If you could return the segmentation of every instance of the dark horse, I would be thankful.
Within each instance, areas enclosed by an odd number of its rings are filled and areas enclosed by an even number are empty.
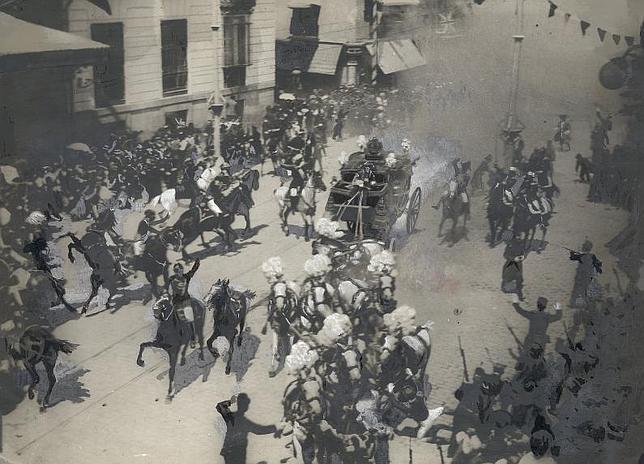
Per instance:
[[[439,227],[438,237],[441,237],[444,223],[449,218],[452,222],[451,232],[452,236],[455,234],[458,221],[460,217],[463,217],[463,229],[466,230],[467,220],[467,216],[466,205],[463,201],[459,193],[444,198],[442,202],[442,218]]]
[[[208,247],[203,234],[208,231],[213,231],[222,238],[226,250],[232,249],[233,245],[233,241],[237,236],[232,228],[232,224],[234,220],[234,214],[223,213],[217,216],[213,214],[209,214],[203,215],[199,206],[194,206],[182,214],[174,225],[169,229],[173,232],[179,232],[182,240],[182,246],[181,250],[183,259],[187,263],[190,259],[185,247],[200,237],[203,245]]]
[[[151,293],[142,302],[147,303],[152,297],[159,298],[161,294],[158,280],[162,275],[164,287],[167,282],[169,277],[169,263],[167,253],[168,247],[172,246],[174,250],[178,252],[182,249],[182,244],[181,233],[176,230],[164,230],[158,235],[152,235],[146,240],[142,254],[137,256],[133,254],[128,258],[134,269],[143,272],[152,289]]]
[[[230,375],[232,357],[234,352],[235,339],[236,339],[238,348],[242,343],[242,334],[244,330],[246,316],[250,301],[255,297],[255,293],[247,290],[243,291],[236,290],[230,287],[230,281],[218,279],[212,287],[205,300],[208,307],[213,309],[213,333],[207,341],[208,348],[215,358],[222,354],[217,348],[213,347],[213,342],[220,337],[224,337],[228,345],[228,357],[225,372]]]
[[[48,408],[50,397],[57,379],[54,371],[59,352],[70,354],[78,345],[57,338],[48,330],[42,327],[34,326],[26,329],[15,348],[10,347],[10,353],[15,360],[22,360],[31,378],[31,383],[28,390],[29,399],[33,399],[35,386],[39,383],[40,379],[36,369],[37,363],[42,363],[45,368],[49,382],[48,388],[42,403],[42,408]]]
[[[118,277],[123,277],[124,274],[119,261],[115,258],[109,249],[104,235],[105,231],[98,229],[90,228],[80,240],[72,233],[67,234],[73,242],[68,245],[68,257],[71,263],[75,263],[75,258],[73,252],[75,250],[84,256],[92,271],[90,278],[91,288],[91,293],[82,308],[81,314],[85,314],[92,300],[96,297],[101,286],[107,289],[109,293],[108,299],[105,304],[106,309],[110,307],[112,296],[116,293],[118,286]]]
[[[159,322],[155,339],[148,342],[141,343],[137,359],[137,364],[142,367],[145,365],[143,358],[143,352],[147,347],[161,348],[168,354],[170,367],[169,372],[168,398],[172,398],[173,382],[180,350],[182,355],[180,364],[184,366],[187,348],[192,339],[192,335],[190,326],[175,309],[168,296],[164,296],[153,305],[154,316]],[[194,325],[200,348],[199,359],[203,361],[203,332],[205,316],[205,308],[196,300],[192,298],[192,306],[194,314]]]

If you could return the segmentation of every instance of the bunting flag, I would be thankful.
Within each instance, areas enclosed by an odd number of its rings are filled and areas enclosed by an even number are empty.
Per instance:
[[[605,42],[604,41],[607,31],[603,29],[599,28],[597,28],[597,31],[601,42]]]
[[[582,35],[584,35],[585,37],[587,29],[589,28],[591,24],[589,22],[582,20],[581,19],[580,24]]]
[[[548,16],[549,18],[554,16],[555,14],[555,12],[558,7],[558,6],[551,1],[549,1],[549,11]]]
[[[614,33],[600,27],[596,28],[599,39],[603,44],[608,33],[612,38],[613,42],[617,45],[621,43],[623,38],[625,43],[630,47],[635,43],[636,37],[634,36],[626,36],[622,34]],[[589,28],[592,24],[588,21],[582,19],[568,12],[563,14],[565,24],[569,23],[571,19],[580,24],[582,35],[585,36]],[[554,17],[560,7],[551,0],[544,0],[548,2],[549,7],[548,14],[548,18]],[[640,42],[644,45],[644,22],[642,22],[640,33]],[[485,1],[486,0],[472,0],[477,3]]]

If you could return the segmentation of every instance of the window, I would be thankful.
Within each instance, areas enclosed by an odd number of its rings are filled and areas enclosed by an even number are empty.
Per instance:
[[[187,59],[187,20],[182,19],[180,20],[171,20],[161,21],[162,66],[163,96],[169,96],[183,94],[187,93],[188,72]]]
[[[123,23],[113,23],[91,24],[91,34],[92,40],[106,44],[110,46],[107,52],[107,61],[98,63],[94,67],[94,78],[95,100],[96,107],[105,107],[125,103],[124,86],[125,88],[124,62]]]
[[[250,64],[249,55],[249,24],[246,15],[224,15],[224,85],[226,88],[245,85],[246,81],[246,71],[245,67]]]
[[[165,125],[169,127],[176,128],[180,124],[187,124],[188,110],[178,110],[180,111],[168,112],[165,113]]]
[[[318,20],[321,6],[312,4],[308,7],[304,8],[296,7],[298,8],[292,8],[292,14],[290,26],[290,34],[293,36],[302,36],[317,37],[319,32]]]

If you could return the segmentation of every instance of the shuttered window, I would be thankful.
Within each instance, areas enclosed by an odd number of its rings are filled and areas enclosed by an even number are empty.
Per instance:
[[[95,104],[97,108],[111,106],[125,103],[125,98],[124,53],[123,22],[117,22],[115,23],[91,24],[91,36],[92,40],[106,44],[110,47],[107,52],[107,60],[94,65],[94,78]]]
[[[162,62],[163,86],[163,95],[167,96],[183,94],[187,93],[188,74],[187,53],[187,20],[182,19],[178,20],[171,20],[161,21]]]

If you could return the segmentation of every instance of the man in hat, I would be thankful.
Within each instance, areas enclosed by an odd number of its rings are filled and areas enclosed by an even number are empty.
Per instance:
[[[486,154],[483,159],[479,165],[474,171],[472,175],[472,185],[474,190],[483,190],[483,174],[487,172],[491,176],[491,167],[493,159],[492,154]]]
[[[504,293],[512,294],[516,294],[519,301],[523,301],[523,262],[525,258],[524,244],[521,240],[513,239],[508,243],[504,252],[505,261],[502,272],[502,283],[501,288]]]
[[[159,220],[156,220],[156,213],[152,210],[148,209],[144,211],[144,217],[139,223],[137,227],[137,240],[143,244],[144,244],[152,233],[159,234],[160,232],[152,226],[157,225],[163,221]]]
[[[570,149],[571,127],[567,115],[563,114],[559,116],[559,121],[557,125],[557,132],[555,135],[554,140],[560,144],[562,151],[569,151]]]
[[[585,307],[592,296],[590,294],[594,289],[590,287],[592,282],[595,280],[597,275],[602,273],[602,262],[592,253],[593,243],[587,240],[582,245],[581,252],[570,250],[569,260],[579,262],[577,269],[570,301],[570,306],[574,308],[581,308]],[[595,287],[598,285],[595,281]]]
[[[335,120],[335,126],[334,124],[332,139],[335,140],[343,140],[343,137],[342,133],[345,119],[349,112],[343,108],[345,107],[340,107]]]
[[[200,266],[200,261],[198,258],[191,269],[188,273],[184,273],[184,268],[182,264],[176,263],[173,267],[174,274],[170,277],[166,286],[166,290],[172,299],[172,303],[180,318],[187,322],[191,330],[191,347],[194,349],[196,333],[194,323],[194,314],[192,308],[192,300],[189,291],[189,285],[191,280]]]

